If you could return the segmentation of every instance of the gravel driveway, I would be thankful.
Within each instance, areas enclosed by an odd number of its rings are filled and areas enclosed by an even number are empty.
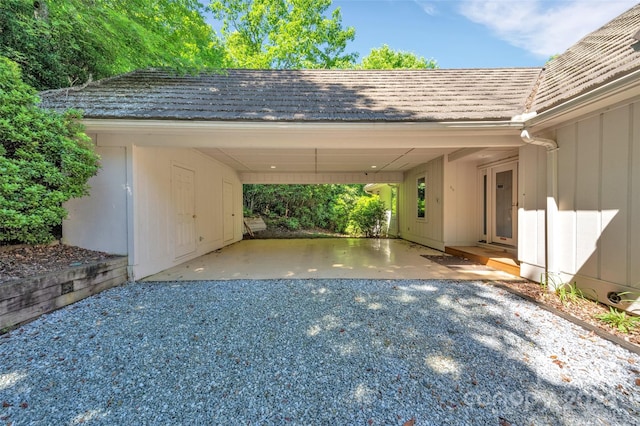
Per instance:
[[[478,282],[358,280],[265,280],[131,284],[91,297],[0,337],[0,424],[74,425],[79,424],[214,424],[397,425],[452,425],[632,425],[640,418],[640,357],[625,350],[500,289]]]

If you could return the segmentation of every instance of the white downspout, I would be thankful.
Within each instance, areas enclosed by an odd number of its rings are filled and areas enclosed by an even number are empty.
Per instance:
[[[546,279],[550,274],[559,273],[556,260],[557,251],[556,246],[557,237],[555,239],[558,211],[558,152],[559,148],[556,141],[530,135],[527,129],[521,131],[521,139],[526,143],[545,147],[547,151],[547,194],[545,226],[545,269]],[[554,281],[546,280],[552,282]]]

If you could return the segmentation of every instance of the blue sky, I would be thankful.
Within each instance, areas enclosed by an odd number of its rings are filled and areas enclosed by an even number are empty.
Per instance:
[[[356,39],[347,46],[347,52],[358,52],[360,60],[372,50],[386,44],[395,50],[407,51],[429,59],[433,57],[441,68],[469,68],[542,66],[550,56],[563,52],[588,33],[597,29],[636,4],[638,0],[333,0],[332,11],[338,6],[341,10],[343,27],[352,26],[356,29]],[[220,24],[209,16],[209,22],[219,31]]]
[[[480,0],[333,0],[333,7],[340,7],[344,26],[353,26],[356,30],[356,40],[348,45],[348,51],[358,51],[361,58],[367,55],[371,49],[387,43],[392,49],[408,51],[424,57],[435,59],[441,68],[468,68],[542,66],[552,54],[561,53],[585,35],[593,31],[636,4],[635,0],[515,0],[484,1]]]

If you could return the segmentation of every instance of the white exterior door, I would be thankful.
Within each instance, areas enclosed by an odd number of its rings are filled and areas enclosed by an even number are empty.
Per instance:
[[[517,163],[511,163],[497,167],[491,168],[491,196],[492,194],[491,213],[492,223],[491,242],[505,244],[515,246],[517,242]]]
[[[235,223],[235,217],[233,205],[233,185],[227,181],[223,181],[223,213],[224,217],[223,228],[223,240],[226,242],[234,239],[235,235],[234,229]]]
[[[195,177],[195,172],[191,170],[175,165],[172,168],[172,185],[173,201],[175,212],[175,257],[178,258],[196,251],[195,202],[195,191],[194,187]]]

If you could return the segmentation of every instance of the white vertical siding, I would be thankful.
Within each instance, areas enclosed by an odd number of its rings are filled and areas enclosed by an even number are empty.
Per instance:
[[[629,104],[574,121],[556,129],[556,138],[560,148],[558,160],[558,184],[559,206],[557,234],[552,237],[557,239],[559,269],[565,277],[594,292],[603,300],[609,291],[626,291],[631,288],[640,289],[640,270],[638,254],[640,249],[640,107],[636,104]]]
[[[480,226],[483,213],[481,207],[481,189],[478,185],[479,179],[479,171],[474,161],[456,161],[450,162],[444,159],[444,210],[446,214],[444,221],[444,246],[456,246],[475,245],[481,236]]]
[[[601,222],[599,249],[600,254],[599,259],[600,280],[622,283],[627,282],[627,259],[626,252],[628,235],[628,210],[627,202],[629,195],[628,189],[629,163],[629,146],[631,129],[630,125],[628,108],[620,108],[604,113],[602,118],[603,128],[602,140],[603,144],[601,166],[602,173],[601,180],[601,198],[600,202]]]
[[[527,145],[520,148],[519,155],[518,180],[518,257],[520,261],[538,268],[545,268],[545,217],[547,197],[546,162],[546,150],[541,146]],[[527,278],[539,280],[539,273],[534,273]]]
[[[71,199],[64,205],[68,212],[68,217],[63,222],[63,241],[68,244],[94,250],[123,255],[128,254],[127,233],[127,187],[126,164],[126,151],[124,147],[97,147],[96,151],[101,157],[101,168],[96,176],[92,177],[88,183],[91,187],[89,196],[77,199]]]
[[[630,108],[630,114],[632,121],[632,127],[630,137],[629,162],[628,212],[629,227],[628,230],[628,253],[627,257],[628,265],[628,282],[630,286],[640,289],[640,105],[637,103]]]
[[[242,186],[234,171],[218,162],[194,150],[150,147],[134,147],[135,153],[134,169],[135,173],[134,195],[136,202],[134,211],[135,245],[134,273],[137,279],[160,271],[223,246],[223,221],[222,184],[223,180],[232,182],[234,190],[234,237],[231,242],[239,241],[242,237]],[[196,250],[191,254],[176,258],[174,235],[174,208],[171,187],[171,168],[174,164],[195,171]]]
[[[559,270],[574,274],[576,270],[577,218],[575,205],[576,195],[576,180],[577,176],[576,151],[577,125],[571,125],[559,129],[557,133],[558,140],[562,142],[562,147],[558,152],[558,206],[557,229],[562,237],[557,239],[556,246],[557,263]]]
[[[599,206],[601,171],[600,167],[601,139],[601,117],[595,117],[578,123],[578,143],[576,153],[577,166],[576,171],[576,210],[577,230],[576,261],[583,274],[594,277],[598,277],[598,254],[596,250],[600,233],[600,217]],[[559,143],[561,150],[563,145]],[[564,166],[559,164],[560,169]]]
[[[444,204],[443,195],[443,156],[406,172],[404,182],[400,187],[400,202],[402,206],[400,220],[400,234],[402,238],[444,251],[443,228],[443,208]],[[417,179],[422,176],[426,176],[426,219],[417,219]]]

